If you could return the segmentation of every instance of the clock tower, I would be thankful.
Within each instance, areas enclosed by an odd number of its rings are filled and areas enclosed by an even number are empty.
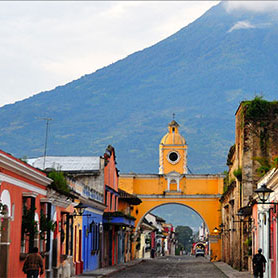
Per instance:
[[[160,143],[159,150],[159,174],[168,175],[169,173],[186,174],[187,172],[187,147],[186,142],[183,136],[179,132],[179,124],[173,119],[168,126],[168,132],[162,139]]]

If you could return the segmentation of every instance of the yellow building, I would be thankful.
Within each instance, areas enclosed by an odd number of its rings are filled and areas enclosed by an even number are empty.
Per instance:
[[[132,214],[136,219],[136,229],[137,231],[145,215],[155,208],[167,204],[180,204],[189,207],[199,214],[206,224],[210,233],[209,238],[211,250],[210,250],[212,260],[217,260],[221,258],[221,244],[219,236],[212,231],[221,224],[220,205],[219,200],[223,192],[223,176],[219,175],[187,174],[187,147],[185,139],[179,132],[179,125],[174,119],[168,126],[168,131],[162,139],[159,146],[159,174],[121,174],[119,180],[119,187],[129,193],[137,195],[143,202],[139,205],[134,207]]]

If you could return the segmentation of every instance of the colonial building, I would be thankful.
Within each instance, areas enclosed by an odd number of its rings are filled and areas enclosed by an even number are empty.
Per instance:
[[[122,213],[122,219],[121,226],[119,230],[119,244],[118,257],[118,263],[129,262],[132,258],[132,243],[135,219],[135,218],[131,216],[131,213],[134,208],[134,206],[140,204],[141,200],[137,197],[135,195],[131,194],[128,193],[123,190],[120,189],[118,190],[119,194],[119,199],[118,208],[120,213]]]
[[[266,258],[267,261],[266,266],[266,270],[264,276],[266,278],[278,277],[278,260],[277,262],[278,254],[278,211],[277,207],[278,197],[278,168],[273,168],[258,181],[257,187],[258,189],[264,186],[269,189],[273,191],[270,194],[268,199],[266,200],[267,204],[262,204],[262,202],[259,198],[257,194],[252,195],[256,199],[256,203],[254,204],[252,212],[253,222],[252,238],[253,242],[251,248],[253,248],[253,252],[257,252],[258,248],[262,248],[263,254]]]
[[[164,223],[162,224],[163,228],[163,233],[165,237],[164,241],[163,246],[164,249],[163,254],[168,255],[175,255],[176,244],[175,231],[175,227],[170,223]]]
[[[257,187],[257,183],[261,176],[271,168],[273,163],[273,159],[278,156],[278,106],[277,102],[269,102],[257,97],[251,101],[243,101],[237,109],[235,117],[236,124],[235,131],[235,145],[231,147],[228,155],[227,164],[229,167],[229,171],[225,181],[225,191],[221,199],[222,209],[222,222],[219,228],[221,232],[222,242],[222,259],[237,269],[247,269],[251,270],[252,246],[252,235],[255,228],[252,216],[252,206],[255,202],[252,200],[253,192]]]
[[[102,265],[103,267],[120,263],[126,262],[132,259],[131,251],[133,238],[132,239],[135,218],[130,215],[132,205],[137,205],[141,203],[141,200],[135,196],[124,191],[118,189],[118,170],[116,166],[116,159],[115,150],[110,144],[106,150],[104,156],[105,161],[104,176],[105,199],[106,208],[103,216],[104,230],[103,228],[104,238],[104,248],[102,260]]]
[[[70,274],[79,274],[83,272],[90,271],[100,267],[103,250],[103,236],[102,232],[103,228],[103,212],[106,207],[104,203],[104,159],[100,157],[62,156],[48,156],[27,160],[35,167],[40,168],[45,168],[45,171],[51,173],[55,170],[57,174],[63,173],[66,177],[66,182],[69,187],[72,198],[67,194],[56,189],[49,188],[45,202],[48,202],[51,208],[51,218],[57,225],[53,235],[53,247],[51,246],[49,252],[52,258],[47,271],[51,271],[51,264],[53,267],[54,277],[64,274],[65,270],[65,265],[69,264],[74,270]]]
[[[0,259],[0,277],[24,277],[22,270],[24,260],[29,252],[34,247],[44,248],[43,243],[40,239],[42,228],[41,222],[42,212],[44,205],[43,200],[47,194],[47,187],[52,181],[42,172],[20,160],[5,152],[0,149]]]

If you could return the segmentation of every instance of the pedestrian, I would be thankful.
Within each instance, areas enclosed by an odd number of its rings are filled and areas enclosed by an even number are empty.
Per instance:
[[[153,247],[151,250],[151,258],[154,258],[155,256],[155,249]]]
[[[25,263],[24,261],[23,271],[26,275],[27,273],[27,278],[38,278],[39,273],[41,275],[42,275],[44,271],[43,268],[43,260],[41,256],[38,252],[38,248],[36,247],[34,247],[32,251],[26,258]]]
[[[258,250],[258,253],[254,255],[252,260],[253,264],[253,269],[254,277],[259,278],[257,277],[263,278],[263,274],[265,271],[266,260],[264,256],[260,253],[262,253],[262,249],[260,247]]]

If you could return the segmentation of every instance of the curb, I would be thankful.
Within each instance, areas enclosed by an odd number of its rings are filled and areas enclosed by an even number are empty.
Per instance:
[[[225,263],[220,261],[221,262],[213,262],[214,266],[217,268],[225,275],[229,278],[235,278],[239,277],[244,278],[252,278],[253,276],[250,272],[246,271],[239,271],[233,268],[229,265]]]
[[[124,264],[116,265],[109,267],[96,269],[95,271],[87,272],[83,273],[79,275],[74,276],[71,278],[80,278],[91,277],[98,278],[107,277],[110,275],[126,269],[138,264],[139,264],[145,261],[147,261],[143,259],[139,259],[139,260],[130,261],[130,262]],[[101,273],[101,271],[105,272],[106,273]]]

